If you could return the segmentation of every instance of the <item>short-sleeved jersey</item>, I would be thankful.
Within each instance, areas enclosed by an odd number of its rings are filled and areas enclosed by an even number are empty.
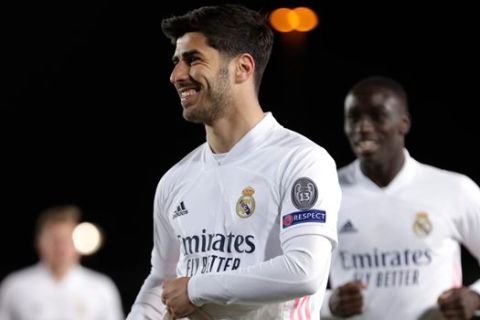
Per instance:
[[[355,279],[362,280],[368,287],[364,291],[364,314],[350,319],[427,319],[437,313],[437,298],[445,290],[462,285],[461,252],[459,243],[463,243],[475,257],[480,258],[480,190],[472,180],[461,174],[443,170],[417,162],[405,150],[406,162],[397,177],[385,188],[380,188],[361,173],[358,160],[338,171],[343,194],[338,223],[339,243],[332,258],[331,283],[333,288]],[[476,282],[473,289],[480,293],[480,283]]]
[[[62,280],[58,281],[54,279],[50,271],[42,263],[35,265],[13,273],[5,278],[0,288],[0,320],[120,320],[124,319],[120,296],[116,287],[111,279],[104,275],[78,265],[68,272]]]
[[[325,150],[305,137],[281,126],[269,112],[265,117],[238,142],[220,161],[215,157],[207,143],[200,146],[168,171],[161,180],[157,189],[154,214],[156,232],[152,263],[153,269],[161,278],[226,272],[243,268],[266,261],[282,254],[282,243],[299,235],[320,235],[329,239],[334,247],[337,241],[336,226],[338,209],[341,195],[334,161]],[[259,305],[249,314],[250,307],[240,307],[215,305],[208,311],[216,319],[296,319],[308,314],[311,319],[317,319],[324,291],[313,297],[300,297],[284,303],[268,305],[268,318],[258,312]]]

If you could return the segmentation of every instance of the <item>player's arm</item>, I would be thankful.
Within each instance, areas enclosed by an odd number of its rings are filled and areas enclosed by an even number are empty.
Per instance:
[[[161,299],[162,289],[162,282],[167,279],[176,277],[176,267],[179,257],[179,248],[171,226],[162,213],[163,212],[161,204],[163,203],[161,189],[162,181],[156,191],[154,206],[154,244],[151,259],[151,269],[150,273],[144,282],[139,292],[128,316],[126,320],[161,320],[166,313],[166,309]]]
[[[183,292],[195,305],[200,306],[204,304],[226,304],[256,305],[287,300],[315,293],[325,284],[329,271],[332,247],[336,244],[336,220],[340,199],[340,190],[334,162],[331,158],[324,159],[325,154],[312,152],[302,156],[303,163],[296,165],[295,160],[290,159],[294,168],[287,168],[283,176],[285,180],[282,184],[282,209],[281,218],[287,220],[292,217],[308,211],[315,213],[315,218],[304,220],[300,219],[289,225],[285,224],[281,225],[280,237],[283,254],[270,260],[246,267],[221,273],[203,274],[198,274],[189,279],[177,279],[169,284],[174,287],[177,294]],[[307,177],[316,184],[316,202],[308,209],[299,209],[294,207],[290,196],[295,185],[300,177]],[[325,221],[323,213],[328,216]],[[317,157],[324,158],[320,162]]]
[[[294,298],[313,294],[320,289],[322,283],[329,270],[332,246],[329,239],[319,235],[305,235],[290,239],[284,243],[284,254],[265,262],[232,271],[215,274],[205,274],[196,276],[190,279],[188,287],[190,298],[195,305],[202,305],[206,303],[223,304],[261,304],[293,299]]]
[[[258,305],[291,299],[315,293],[320,287],[329,271],[332,246],[329,239],[319,235],[305,235],[290,239],[284,245],[284,254],[265,262],[232,271],[220,273],[197,275],[191,278],[185,277],[172,280],[166,285],[163,299],[167,300],[167,304],[170,308],[170,312],[177,317],[184,317],[192,312],[192,301],[197,307],[206,304],[231,304]]]
[[[465,177],[460,186],[461,194],[463,197],[457,207],[460,214],[455,217],[456,228],[459,237],[465,246],[480,263],[480,188],[470,179]],[[438,298],[439,308],[446,319],[469,319],[475,314],[480,314],[480,279],[468,287],[452,288],[442,293]]]
[[[108,320],[121,320],[125,319],[122,306],[120,294],[114,282],[109,278],[105,278],[104,284],[102,287],[102,291],[103,315],[101,315],[101,319]]]
[[[13,320],[13,316],[11,313],[11,307],[12,301],[15,301],[12,296],[11,293],[11,286],[10,279],[7,275],[7,278],[3,280],[1,284],[0,285],[0,319],[3,320]]]

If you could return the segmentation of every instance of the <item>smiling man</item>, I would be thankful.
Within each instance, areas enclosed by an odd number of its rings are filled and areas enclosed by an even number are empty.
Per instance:
[[[334,290],[328,294],[321,312],[325,317],[334,315],[336,319],[341,318],[374,320],[379,319],[400,320],[409,319],[469,319],[480,306],[480,280],[469,287],[463,286],[461,270],[460,243],[464,245],[480,260],[480,189],[472,180],[464,175],[423,164],[413,159],[405,148],[405,137],[411,126],[406,93],[400,84],[391,79],[383,77],[369,77],[354,85],[345,99],[344,116],[344,130],[357,160],[338,171],[342,192],[342,202],[338,218],[339,244],[334,255],[330,280]]]
[[[169,18],[162,22],[163,31],[175,46],[170,80],[177,90],[185,119],[191,122],[204,124],[208,140],[171,168],[160,180],[154,201],[154,242],[151,272],[141,289],[129,315],[128,320],[164,319],[162,317],[200,319],[318,319],[329,271],[331,252],[336,244],[336,219],[341,196],[334,159],[324,149],[305,137],[280,125],[270,112],[264,112],[257,98],[261,80],[269,58],[273,42],[273,35],[265,16],[239,5],[204,6],[181,16]]]

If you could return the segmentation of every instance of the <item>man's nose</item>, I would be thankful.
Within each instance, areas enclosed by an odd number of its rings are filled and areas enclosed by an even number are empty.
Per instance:
[[[365,132],[372,131],[374,127],[372,121],[369,117],[362,117],[358,122],[356,127],[357,131],[361,132]]]
[[[173,84],[187,80],[189,76],[189,72],[188,67],[185,63],[180,61],[174,67],[170,76],[170,82]]]

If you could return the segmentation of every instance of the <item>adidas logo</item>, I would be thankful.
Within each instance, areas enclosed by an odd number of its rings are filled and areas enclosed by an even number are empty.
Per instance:
[[[358,232],[358,230],[354,227],[353,223],[349,220],[340,228],[339,233],[351,233]]]
[[[172,219],[174,219],[180,216],[188,214],[189,212],[186,208],[183,201],[181,201],[181,202],[177,207],[177,208],[174,212]]]

